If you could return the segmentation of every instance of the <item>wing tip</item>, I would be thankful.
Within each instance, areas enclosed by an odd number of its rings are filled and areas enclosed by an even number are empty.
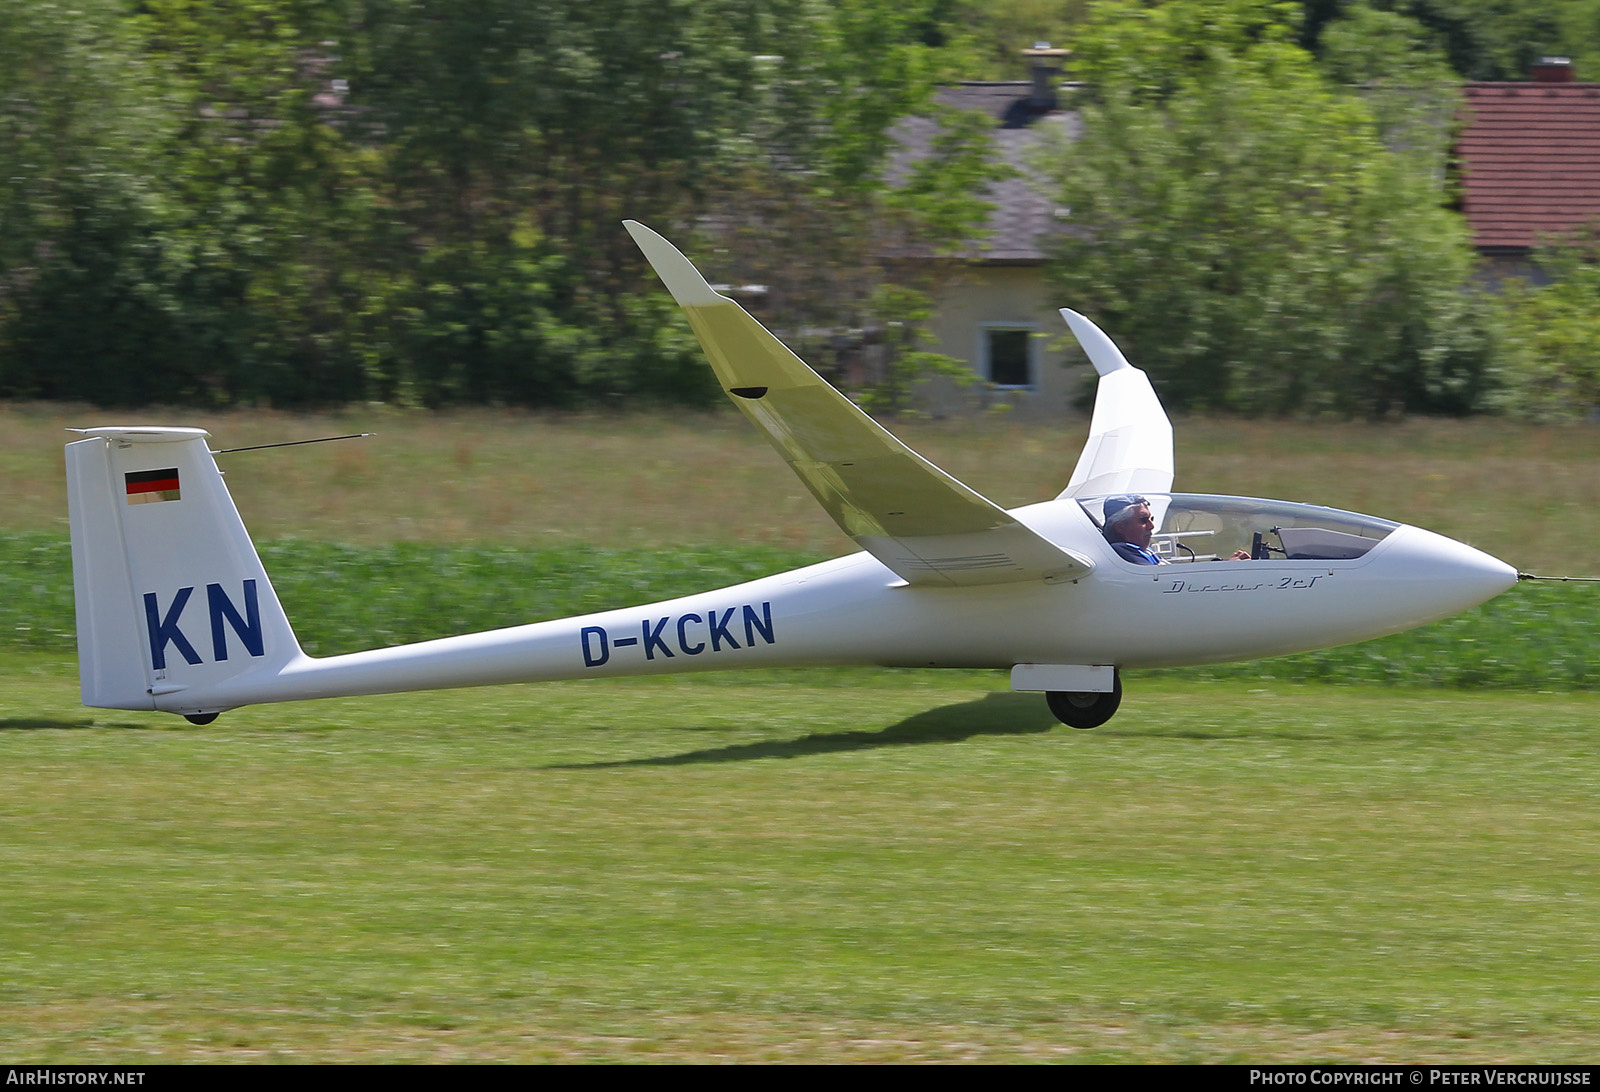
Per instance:
[[[1060,308],[1059,312],[1088,356],[1098,375],[1102,377],[1123,369],[1133,369],[1131,365],[1111,339],[1090,319],[1068,308]]]
[[[704,277],[684,255],[667,239],[637,220],[624,220],[623,224],[659,277],[680,306],[703,306],[731,301],[714,291]]]

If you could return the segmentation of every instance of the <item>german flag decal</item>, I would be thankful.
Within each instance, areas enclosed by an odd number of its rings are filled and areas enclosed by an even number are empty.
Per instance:
[[[127,498],[129,504],[148,503],[180,499],[178,470],[174,468],[125,473]]]

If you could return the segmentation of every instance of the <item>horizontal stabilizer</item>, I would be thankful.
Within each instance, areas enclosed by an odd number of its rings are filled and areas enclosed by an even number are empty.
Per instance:
[[[1073,578],[1089,571],[1093,562],[1059,548],[901,443],[808,366],[735,302],[715,292],[689,261],[666,239],[635,221],[625,221],[628,230],[685,313],[723,387],[743,413],[758,426],[845,533],[908,583],[952,586]]]

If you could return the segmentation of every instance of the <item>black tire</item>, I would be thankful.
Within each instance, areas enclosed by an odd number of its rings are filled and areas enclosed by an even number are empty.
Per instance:
[[[1117,712],[1122,696],[1122,686],[1119,672],[1114,675],[1114,686],[1112,691],[1103,693],[1091,692],[1046,692],[1046,698],[1050,711],[1063,723],[1076,729],[1091,729],[1104,724]]]
[[[203,714],[186,714],[184,718],[191,723],[197,725],[207,725],[215,721],[220,713],[205,713]]]

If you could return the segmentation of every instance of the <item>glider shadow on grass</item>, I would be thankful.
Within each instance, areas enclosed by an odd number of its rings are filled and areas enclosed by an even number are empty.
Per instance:
[[[108,724],[94,721],[93,717],[81,717],[72,721],[55,721],[49,717],[0,717],[0,732],[58,732],[65,729],[113,729],[148,730],[156,726],[147,724]]]
[[[49,730],[84,729],[96,727],[93,720],[89,718],[62,720],[34,717],[18,717],[16,718],[0,718],[0,731],[23,730]]]
[[[913,715],[895,725],[876,732],[862,731],[818,734],[787,740],[772,740],[702,749],[675,755],[613,761],[553,765],[550,769],[587,769],[644,766],[662,766],[745,761],[776,758],[787,759],[883,747],[960,742],[974,737],[1032,734],[1052,731],[1059,725],[1035,695],[997,691],[978,700],[937,708]]]
[[[18,717],[14,718],[0,718],[0,731],[67,730],[112,729],[133,731],[172,730],[167,726],[125,722],[98,722],[92,718],[70,719],[54,719],[38,717]],[[188,730],[186,726],[179,726],[178,731]]]

